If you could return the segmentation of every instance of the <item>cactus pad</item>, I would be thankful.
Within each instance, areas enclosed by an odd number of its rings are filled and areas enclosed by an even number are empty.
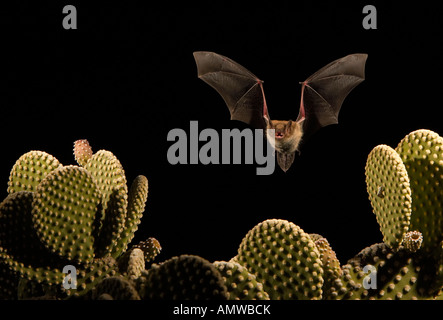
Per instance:
[[[93,153],[88,141],[85,139],[81,139],[83,140],[78,140],[74,142],[74,156],[77,163],[81,166],[82,166],[86,165],[87,161],[92,157]]]
[[[367,191],[375,214],[382,233],[384,242],[395,248],[399,246],[404,235],[408,230],[411,215],[412,201],[408,175],[405,167],[400,157],[395,150],[388,146],[384,145],[379,145],[372,150],[368,157],[366,164],[366,177]]]
[[[148,195],[148,181],[146,177],[142,175],[136,177],[131,185],[128,196],[127,216],[122,231],[119,236],[115,240],[117,243],[113,250],[112,255],[117,258],[122,252],[126,251],[128,245],[134,237],[134,234],[137,230],[143,216],[145,205]]]
[[[117,275],[116,266],[116,261],[111,257],[105,257],[107,258],[95,259],[90,263],[86,265],[79,265],[77,269],[77,289],[69,289],[65,290],[66,294],[71,297],[79,297],[84,296],[90,294],[92,289],[106,278],[115,276]]]
[[[264,289],[271,299],[322,299],[323,270],[319,252],[311,237],[295,224],[284,220],[272,219],[260,223],[250,230],[241,243],[235,261],[246,267],[250,273],[255,275],[258,281],[263,282]]]
[[[145,271],[145,263],[144,252],[140,249],[134,247],[127,251],[119,258],[118,263],[119,271],[130,279],[134,280],[138,278],[141,274],[144,269]]]
[[[84,167],[93,177],[102,196],[102,205],[103,209],[101,218],[103,221],[108,204],[110,198],[115,189],[124,188],[127,193],[127,189],[125,173],[121,164],[114,154],[109,151],[104,150],[100,150],[92,156],[84,166]]]
[[[38,238],[33,228],[32,216],[31,216],[33,197],[33,192],[21,191],[9,195],[0,205],[0,247],[3,248],[4,252],[15,257],[17,259],[26,263],[35,259],[41,252],[41,246]]]
[[[143,289],[140,295],[145,299],[188,300],[225,300],[228,296],[227,290],[220,272],[216,269],[212,263],[200,257],[191,255],[182,255],[168,260],[159,265],[154,264],[147,274],[146,278],[143,285]]]
[[[316,246],[320,253],[320,260],[321,258],[324,274],[323,273],[324,283],[322,288],[324,297],[333,293],[331,291],[334,286],[334,282],[342,276],[342,270],[338,259],[335,252],[330,245],[327,239],[317,234],[310,234],[311,239],[313,240]]]
[[[159,242],[159,241],[152,237],[151,237],[146,240],[140,242],[132,247],[137,248],[138,248],[142,250],[144,254],[145,262],[147,263],[153,260],[161,251],[161,246]]]
[[[437,279],[436,263],[432,261],[428,261],[429,258],[419,254],[412,254],[408,251],[402,249],[395,251],[384,243],[373,245],[363,250],[354,258],[350,260],[344,269],[348,270],[348,279],[352,279],[356,283],[358,288],[352,294],[352,299],[431,299],[435,297],[442,285],[442,281]],[[372,266],[376,273],[376,288],[364,288],[364,280],[368,275],[363,268],[366,266]]]
[[[90,147],[86,140],[79,140],[74,143],[74,152],[77,162],[84,167],[74,166],[62,166],[52,155],[39,151],[31,151],[21,157],[13,167],[8,184],[8,196],[0,205],[0,297],[40,299],[90,298],[92,294],[91,289],[98,285],[102,287],[111,282],[102,279],[119,275],[115,259],[125,251],[137,228],[144,210],[147,193],[147,179],[141,175],[135,180],[129,196],[123,169],[117,158],[110,152],[102,150],[93,155]],[[140,249],[136,248],[127,254],[129,264],[124,272],[134,281],[144,272],[145,259],[144,252]],[[150,243],[151,259],[159,252],[160,247],[157,241]],[[75,267],[76,271],[69,280],[63,270],[74,272],[66,266]],[[63,288],[67,279],[71,288]],[[99,297],[108,297],[109,293],[102,293]],[[77,287],[71,287],[75,283]]]
[[[94,222],[100,201],[100,195],[94,181],[89,173],[84,168],[73,166],[66,166],[54,171],[43,180],[36,190],[33,202],[33,219],[34,225],[40,238],[48,249],[55,253],[72,261],[85,262],[90,262],[94,257],[93,247],[94,239],[92,235]]]
[[[38,151],[30,151],[21,156],[14,165],[11,171],[8,183],[8,193],[11,194],[20,191],[35,191],[38,185],[48,173],[62,166],[56,158],[46,152]]]
[[[410,179],[412,194],[412,213],[410,230],[419,230],[423,235],[423,249],[429,251],[437,247],[439,243],[443,240],[443,138],[436,133],[429,130],[417,130],[407,135],[398,145],[396,149],[404,163]]]
[[[217,261],[213,264],[220,272],[225,282],[225,284],[228,290],[229,300],[269,300],[269,295],[263,290],[263,284],[257,281],[255,276],[249,273],[247,269],[239,264],[234,262]]]
[[[101,257],[112,252],[114,250],[120,250],[114,247],[118,244],[117,238],[118,240],[125,225],[127,217],[127,195],[125,186],[119,184],[110,195],[105,212],[104,217],[96,243],[96,252],[97,256]]]
[[[115,300],[140,300],[140,296],[132,284],[127,280],[122,277],[110,277],[103,280],[93,289],[92,299],[97,300],[102,299],[104,295],[110,295],[105,297],[108,299]]]
[[[32,203],[34,199],[32,192],[23,191],[11,194],[0,204],[0,265],[8,269],[21,277],[39,282],[45,282],[51,285],[61,283],[64,275],[57,268],[67,263],[67,262],[52,254],[43,246],[35,231],[31,213],[32,209]]]

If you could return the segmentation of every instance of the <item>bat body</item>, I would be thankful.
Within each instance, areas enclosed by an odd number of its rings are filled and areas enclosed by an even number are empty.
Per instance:
[[[364,80],[365,65],[368,54],[352,54],[332,62],[319,70],[301,83],[301,99],[298,117],[293,121],[271,120],[269,114],[263,88],[263,82],[248,70],[234,61],[224,56],[211,52],[200,51],[194,53],[199,78],[214,88],[223,98],[230,111],[231,119],[242,121],[255,128],[260,128],[266,130],[268,140],[275,149],[277,156],[277,161],[282,170],[286,172],[292,164],[302,142],[319,129],[325,126],[338,123],[338,115],[344,100],[351,90]],[[269,129],[273,129],[276,134],[270,134]]]
[[[287,171],[294,161],[296,151],[299,151],[299,146],[302,140],[303,134],[303,127],[302,123],[290,120],[289,121],[275,120],[270,120],[265,117],[267,138],[276,151],[277,158],[277,162],[282,170]],[[267,129],[274,129],[274,133],[272,136],[269,130]]]

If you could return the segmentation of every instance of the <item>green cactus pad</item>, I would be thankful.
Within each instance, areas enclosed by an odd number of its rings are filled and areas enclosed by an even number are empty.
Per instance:
[[[119,244],[118,243],[117,239],[119,239],[121,233],[122,233],[126,223],[127,217],[127,208],[128,198],[125,186],[119,184],[110,195],[101,228],[97,238],[95,251],[97,257],[102,257],[114,251],[120,250],[120,248],[113,248]]]
[[[120,273],[127,276],[130,279],[134,280],[138,278],[141,274],[144,269],[145,271],[145,261],[144,252],[140,249],[134,247],[124,253],[118,260],[118,265]]]
[[[120,276],[116,277],[110,277],[103,280],[93,289],[92,299],[97,300],[101,297],[106,294],[110,296],[112,300],[140,300],[140,296],[132,284],[127,280]]]
[[[102,195],[102,200],[103,210],[105,211],[110,198],[115,189],[120,189],[120,187],[127,189],[125,173],[119,160],[111,152],[104,150],[100,150],[92,156],[84,166],[85,169],[90,172],[95,180],[100,192]]]
[[[35,191],[37,187],[47,174],[56,169],[62,166],[56,158],[46,152],[38,151],[30,151],[21,156],[14,165],[10,173],[7,192],[10,194],[20,191]]]
[[[247,233],[240,246],[235,261],[246,267],[250,273],[255,275],[258,281],[263,282],[264,289],[271,299],[322,299],[323,270],[319,252],[311,237],[295,224],[284,220],[272,219],[260,223]]]
[[[63,276],[58,268],[69,262],[51,253],[44,247],[36,233],[32,219],[32,203],[34,199],[34,195],[32,192],[23,191],[11,194],[0,204],[0,262],[1,268],[6,268],[12,272],[22,277],[30,280],[34,280],[40,283],[45,282],[49,284],[57,284],[61,283]]]
[[[17,290],[19,291],[17,295],[19,300],[55,300],[65,298],[64,290],[62,285],[50,285],[45,282],[38,282],[35,280],[31,280],[24,278],[20,278]]]
[[[367,189],[371,203],[383,236],[383,241],[394,248],[397,248],[400,244],[404,235],[408,230],[411,214],[411,205],[412,201],[408,175],[405,167],[400,157],[395,150],[388,146],[384,145],[379,145],[372,150],[368,157],[365,168]]]
[[[159,241],[152,237],[151,237],[146,240],[138,243],[132,247],[141,249],[144,253],[145,262],[147,263],[152,261],[161,251],[161,246],[159,242]]]
[[[224,300],[228,298],[228,293],[222,277],[219,271],[208,261],[200,257],[191,255],[182,255],[168,260],[159,265],[154,264],[147,274],[140,294],[144,299],[155,300],[161,299],[170,300]]]
[[[35,257],[35,262],[32,264],[24,263],[12,255],[8,254],[4,249],[0,247],[0,266],[7,269],[25,279],[35,281],[36,283],[43,284],[50,286],[55,285],[61,285],[65,276],[58,267],[63,266],[64,262],[47,253],[43,253],[43,255],[37,257],[38,253],[34,252],[27,257],[28,259],[31,255]]]
[[[105,279],[111,277],[118,275],[116,268],[117,264],[115,260],[110,257],[105,257],[107,258],[95,259],[88,265],[78,265],[77,272],[77,284],[76,289],[68,289],[64,291],[68,297],[81,297],[86,295],[90,296],[92,294],[91,290],[97,285]],[[62,274],[65,276],[67,274]]]
[[[22,298],[33,298],[40,297],[45,300],[45,296],[54,297],[58,299],[66,299],[82,297],[86,297],[90,298],[92,294],[90,291],[106,278],[118,275],[115,267],[117,262],[112,258],[109,257],[101,259],[94,259],[89,265],[71,265],[76,268],[75,288],[64,288],[65,279],[68,273],[62,273],[63,268],[54,270],[34,270],[29,267],[28,273],[33,274],[37,273],[46,274],[46,278],[30,277],[21,279],[20,293]],[[69,285],[73,284],[74,279],[72,277]]]
[[[117,243],[113,249],[112,256],[116,258],[123,252],[126,251],[128,244],[132,241],[134,234],[137,230],[142,218],[145,209],[145,205],[148,195],[148,181],[146,177],[142,175],[136,177],[131,185],[128,196],[127,218],[121,233],[116,240]]]
[[[423,235],[422,249],[428,252],[436,248],[443,239],[443,138],[436,133],[429,130],[417,130],[407,135],[398,145],[396,149],[404,163],[410,179],[412,194],[412,213],[410,230],[419,230]]]
[[[323,299],[328,300],[340,300],[357,299],[355,292],[359,290],[362,286],[360,282],[355,282],[351,275],[351,269],[352,269],[350,265],[346,264],[346,265],[342,266],[342,273],[341,277],[335,279],[331,282],[331,286],[324,295]]]
[[[326,269],[328,269],[328,272],[336,276],[340,276],[341,272],[340,263],[337,257],[335,252],[330,245],[327,239],[317,234],[308,234],[314,242],[318,249],[320,253],[320,258],[322,262],[325,273],[326,275]]]
[[[339,260],[338,260],[335,252],[330,245],[327,239],[317,234],[309,234],[311,238],[314,242],[318,249],[320,253],[320,260],[321,258],[324,274],[323,273],[324,283],[322,288],[323,292],[323,298],[327,297],[333,293],[331,291],[334,286],[334,282],[342,276],[343,272],[341,268]]]
[[[21,191],[9,195],[0,205],[0,247],[8,254],[25,263],[35,260],[44,250],[41,245],[36,233],[33,228],[32,213],[33,192]]]
[[[83,140],[78,140],[74,142],[74,156],[77,163],[81,166],[85,166],[88,160],[92,157],[93,153],[88,141],[85,139],[81,139]]]
[[[436,272],[436,263],[423,255],[418,253],[412,254],[408,251],[402,249],[395,251],[384,243],[371,246],[361,251],[355,258],[351,259],[343,269],[346,270],[347,281],[351,281],[356,285],[356,289],[350,294],[350,299],[401,299],[405,300],[418,299],[433,299],[438,293],[443,283],[437,279]],[[376,284],[376,288],[368,287],[367,279],[365,289],[365,278],[370,277],[369,268],[364,270],[365,266],[371,266],[375,272]]]
[[[238,263],[222,261],[217,261],[213,264],[220,272],[225,282],[229,295],[228,300],[269,300],[269,295],[263,290],[263,284],[257,281],[255,276],[249,273],[247,269],[239,264]]]
[[[86,263],[91,262],[94,257],[93,245],[94,241],[93,232],[93,228],[94,222],[100,201],[100,196],[95,183],[89,172],[80,167],[74,166],[66,166],[54,171],[43,180],[36,190],[33,202],[33,219],[34,225],[40,238],[48,249],[60,256],[75,262]]]

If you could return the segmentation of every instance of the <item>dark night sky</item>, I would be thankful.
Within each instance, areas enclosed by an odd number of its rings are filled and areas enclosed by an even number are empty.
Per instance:
[[[440,116],[441,82],[434,76],[442,73],[442,29],[440,8],[370,1],[377,8],[378,30],[364,30],[362,8],[370,2],[355,1],[345,4],[339,1],[268,2],[262,5],[255,1],[213,2],[197,5],[190,2],[153,4],[137,1],[95,6],[73,2],[78,12],[78,30],[63,30],[62,4],[38,5],[19,4],[2,10],[0,21],[2,52],[0,97],[2,146],[0,181],[4,181],[0,193],[4,199],[10,169],[21,154],[31,150],[42,150],[52,154],[64,164],[74,164],[71,147],[76,139],[88,138],[94,150],[104,149],[112,151],[120,160],[130,182],[140,173],[149,178],[150,190],[146,211],[135,240],[157,237],[163,248],[160,260],[181,254],[198,254],[210,260],[228,260],[234,255],[244,235],[257,223],[270,218],[288,219],[307,232],[321,234],[327,238],[343,263],[367,246],[382,240],[366,191],[364,168],[367,156],[375,145],[387,144],[393,147],[408,133],[417,129],[431,129],[443,135],[443,126]],[[229,114],[220,95],[198,78],[192,52],[197,50],[214,51],[232,58],[263,79],[268,105],[273,118],[293,118],[297,116],[300,98],[300,82],[331,61],[351,53],[364,52],[369,55],[366,67],[366,79],[345,100],[339,119],[340,123],[323,129],[311,138],[286,175],[278,167],[272,176],[255,176],[255,165],[169,165],[166,155],[171,142],[166,141],[167,133],[174,128],[188,129],[190,120],[198,120],[200,128],[246,128],[243,124],[229,121]]]

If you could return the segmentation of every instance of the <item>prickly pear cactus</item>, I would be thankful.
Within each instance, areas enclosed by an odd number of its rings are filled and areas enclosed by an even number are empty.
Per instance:
[[[40,239],[50,251],[75,262],[88,263],[94,259],[94,250],[93,246],[94,240],[94,221],[100,202],[100,194],[91,175],[84,168],[73,166],[66,166],[55,170],[46,176],[35,190],[32,206],[32,216],[33,224]]]
[[[93,152],[91,147],[86,139],[82,139],[74,142],[74,156],[76,161],[80,166],[84,166],[92,156]]]
[[[322,299],[323,273],[322,262],[320,258],[320,253],[313,240],[298,226],[285,220],[271,219],[260,223],[250,230],[241,243],[234,261],[246,267],[249,272],[256,276],[257,281],[263,283],[264,289],[269,295],[270,299]]]
[[[142,217],[145,210],[145,205],[148,195],[148,181],[146,177],[142,175],[138,175],[134,180],[129,190],[127,212],[125,221],[123,227],[116,239],[117,246],[112,249],[112,255],[115,257],[119,256],[122,252],[126,251],[128,245],[132,240],[140,222]]]
[[[107,295],[106,300],[140,300],[140,297],[134,286],[127,280],[124,277],[119,276],[115,277],[111,277],[104,279],[92,290],[92,294],[91,298],[94,300],[102,300],[105,294]]]
[[[213,264],[220,272],[225,282],[228,292],[228,300],[269,300],[269,295],[263,290],[263,284],[257,281],[255,276],[249,273],[247,269],[236,262],[217,261]]]
[[[142,299],[155,300],[161,299],[172,300],[224,300],[228,298],[228,293],[223,279],[220,273],[213,264],[201,257],[192,255],[182,255],[170,259],[159,265],[154,265],[143,277],[142,283],[138,285],[139,291]]]
[[[133,248],[138,248],[143,251],[145,260],[146,263],[151,262],[160,252],[162,248],[158,240],[152,237],[151,237],[147,239],[147,240],[139,242],[140,243],[134,245]]]
[[[412,195],[412,214],[409,230],[419,230],[423,236],[423,241],[422,246],[423,250],[430,252],[434,250],[443,239],[443,138],[436,133],[429,130],[417,130],[407,135],[398,145],[395,150],[399,155],[404,164],[409,176]]]
[[[402,249],[395,251],[387,245],[383,243],[374,245],[363,250],[355,257],[349,261],[347,265],[343,266],[345,276],[343,282],[352,282],[353,286],[353,290],[349,290],[347,298],[352,299],[377,299],[400,300],[433,299],[441,289],[442,282],[437,279],[438,277],[437,263],[427,256],[422,253],[412,253],[407,250]]]
[[[64,277],[63,273],[58,268],[69,263],[69,261],[58,256],[47,250],[40,240],[37,234],[32,217],[32,205],[34,197],[32,192],[25,191],[21,191],[9,195],[0,205],[0,265],[11,272],[27,279],[50,284],[61,284]]]
[[[411,252],[415,252],[418,251],[421,247],[423,240],[423,236],[421,232],[415,231],[411,231],[406,233],[404,237],[402,242],[402,246],[407,250]]]
[[[104,212],[106,209],[109,201],[112,194],[117,190],[123,189],[127,194],[127,189],[125,173],[119,160],[110,151],[100,150],[91,156],[84,167],[87,171],[91,173],[96,183],[102,197],[101,201]]]
[[[20,191],[34,191],[40,183],[46,176],[48,174],[54,170],[62,166],[56,158],[46,152],[38,151],[31,151],[26,153],[19,158],[14,165],[11,171],[8,183],[8,188],[7,190],[9,194]]]
[[[8,185],[8,196],[0,205],[0,267],[1,273],[14,275],[9,281],[0,276],[0,284],[6,288],[0,291],[3,296],[6,292],[15,293],[11,298],[27,297],[38,292],[58,298],[87,296],[88,292],[105,278],[118,275],[119,271],[116,260],[125,252],[136,231],[144,210],[147,197],[147,179],[142,176],[136,178],[128,195],[123,168],[118,160],[111,152],[102,150],[93,155],[86,141],[75,142],[74,154],[80,166],[64,166],[51,155],[40,151],[31,151],[20,157],[12,168]],[[66,266],[73,266],[77,273],[71,277],[73,282],[65,286],[67,274],[63,271]],[[20,290],[6,289],[15,283],[21,283]]]
[[[400,157],[395,150],[386,145],[381,145],[374,148],[369,155],[366,165],[366,179],[367,189],[372,206],[382,233],[384,242],[395,248],[399,246],[405,234],[408,230],[409,226],[412,208],[412,201],[411,192],[407,170]]]
[[[407,135],[398,145],[395,150],[388,146],[383,145],[375,147],[369,155],[366,166],[366,180],[369,197],[384,237],[384,244],[363,251],[343,269],[345,276],[342,280],[349,285],[346,297],[355,296],[359,298],[384,299],[432,299],[441,292],[443,281],[442,247],[443,233],[443,138],[436,133],[429,130],[417,130]],[[378,284],[383,287],[373,291],[362,289],[357,280],[361,280],[363,264],[369,261],[377,267]],[[351,290],[353,285],[359,288]],[[401,271],[397,270],[400,265]]]
[[[138,248],[133,247],[127,251],[120,257],[118,261],[119,267],[119,271],[130,279],[135,280],[140,277],[143,270],[145,270],[145,261],[144,252]]]
[[[439,247],[439,243],[443,240],[443,187],[443,138],[436,133],[429,130],[417,130],[407,135],[398,145],[395,150],[385,145],[375,147],[369,155],[366,166],[366,180],[369,197],[384,237],[383,241],[396,250],[402,244],[408,231],[416,231],[421,233],[422,237],[420,245],[423,251],[431,254]]]
[[[323,298],[333,295],[332,290],[333,292],[334,282],[342,276],[343,272],[341,268],[340,262],[337,257],[335,252],[330,245],[327,239],[317,234],[310,234],[311,239],[313,240],[320,254],[320,259],[322,262],[324,283],[322,287],[323,294]]]

